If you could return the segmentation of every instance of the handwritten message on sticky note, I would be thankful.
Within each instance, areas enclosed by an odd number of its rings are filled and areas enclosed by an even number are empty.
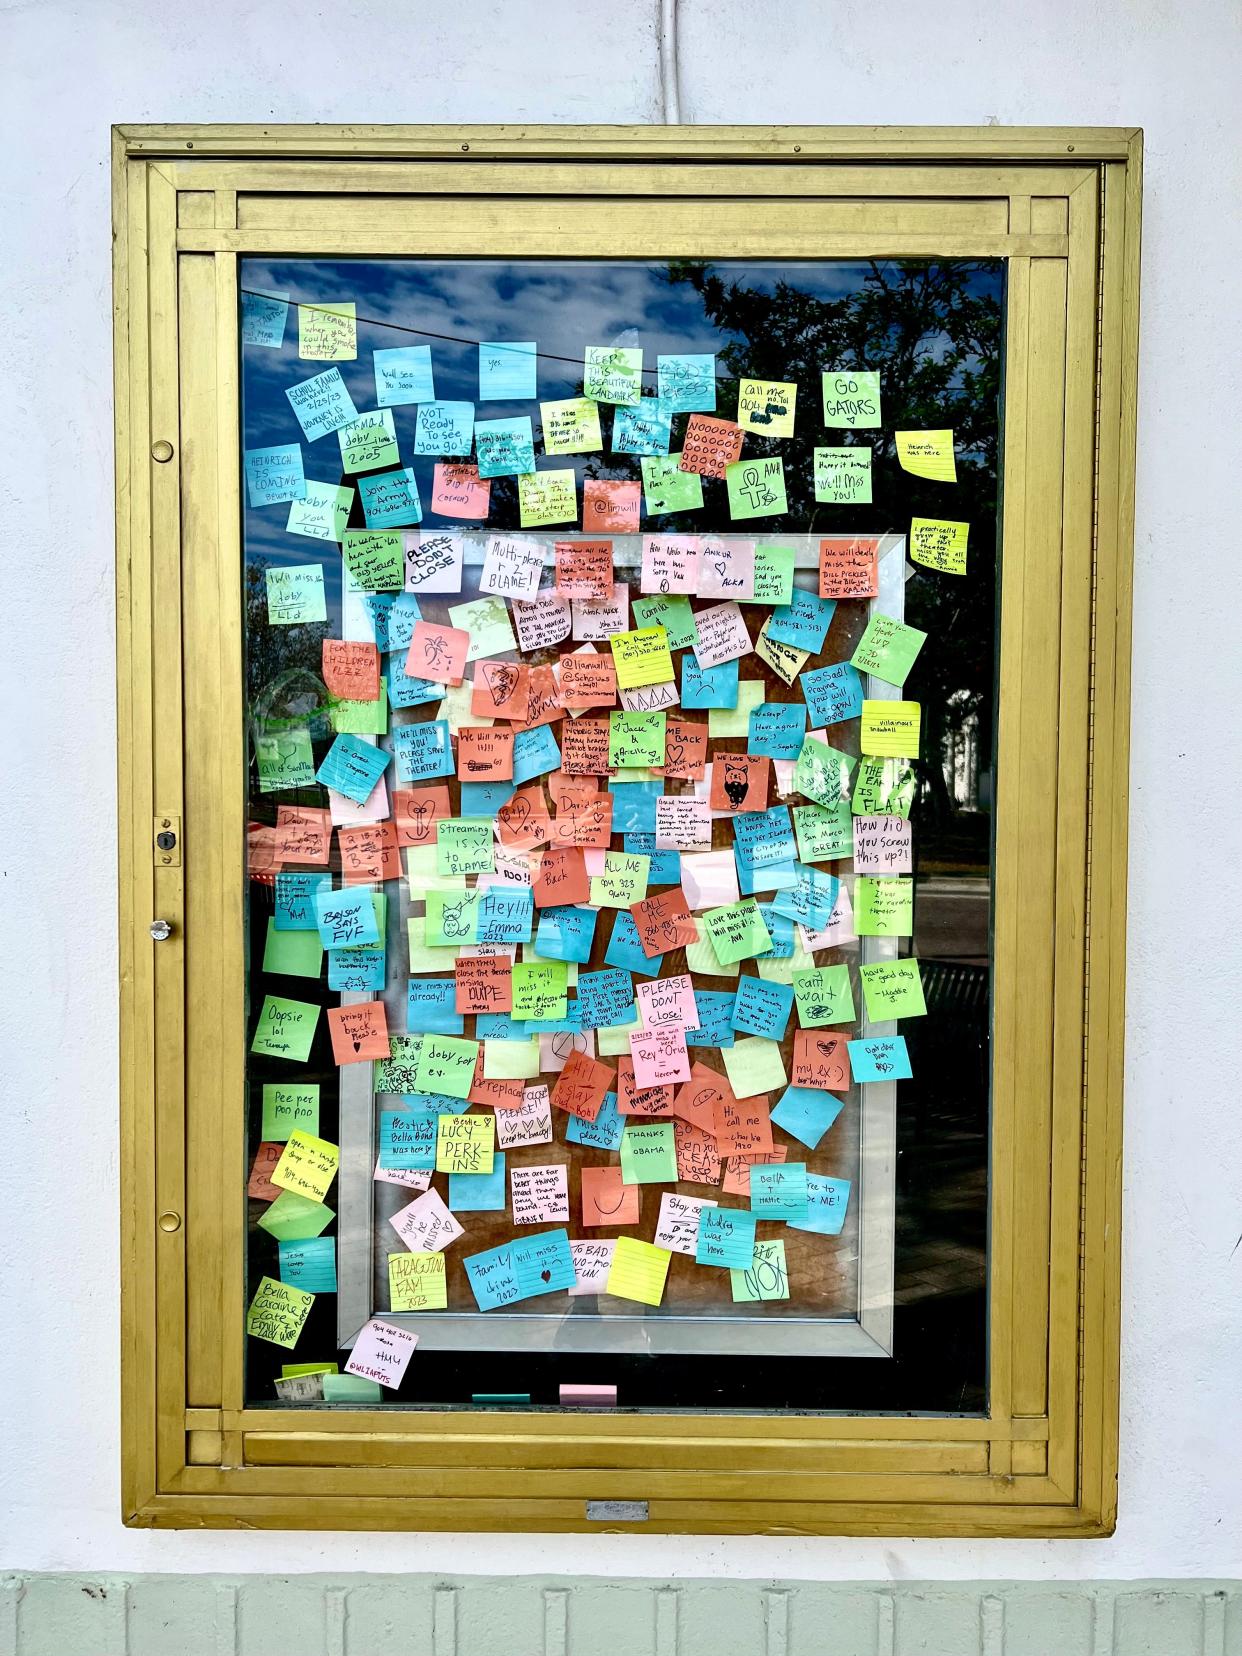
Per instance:
[[[938,571],[959,575],[966,575],[969,522],[913,518],[911,522],[909,548],[912,561]]]
[[[299,357],[312,360],[354,360],[357,356],[356,307],[354,302],[298,304]]]
[[[872,452],[869,447],[856,446],[839,448],[815,448],[813,453],[815,498],[818,502],[832,504],[870,504],[872,500]]]
[[[758,459],[734,462],[726,467],[725,477],[730,517],[736,521],[783,514],[788,510],[783,459],[777,457],[766,457]]]
[[[767,437],[786,438],[794,436],[797,388],[795,383],[743,378],[739,380],[737,424],[744,430],[750,430]]]
[[[392,1389],[398,1388],[418,1341],[418,1336],[410,1330],[377,1318],[371,1318],[359,1332],[350,1357],[345,1366],[345,1372],[377,1383]]]
[[[890,616],[877,612],[872,615],[851,659],[860,672],[869,673],[896,686],[903,685],[927,637],[926,633],[905,624]]]
[[[495,1119],[494,1115],[442,1115],[438,1117],[436,1160],[436,1171],[444,1173],[478,1174],[491,1172],[494,1153]]]
[[[448,1305],[444,1254],[438,1252],[391,1253],[388,1260],[390,1307],[392,1311],[415,1311],[445,1309]]]
[[[510,1174],[510,1190],[513,1224],[522,1225],[569,1220],[568,1169],[562,1164],[513,1167]]]
[[[247,1312],[246,1331],[249,1336],[289,1349],[295,1347],[302,1329],[314,1303],[314,1294],[265,1276],[260,1281]]]
[[[594,401],[584,398],[539,403],[544,452],[549,455],[582,453],[603,450],[598,404]]]
[[[732,1300],[737,1304],[790,1299],[790,1291],[784,1241],[780,1240],[756,1241],[752,1263],[744,1269],[732,1268],[730,1274]]]
[[[879,371],[833,369],[822,372],[823,421],[828,428],[877,429],[881,426],[881,400]]]
[[[584,353],[583,396],[597,402],[616,404],[636,404],[640,401],[643,351],[639,348],[604,346],[588,346]]]
[[[662,625],[614,634],[610,642],[618,685],[624,689],[670,681],[673,677],[673,665],[666,631]]]
[[[575,522],[577,517],[576,475],[571,468],[526,473],[518,478],[519,519],[524,528]]]
[[[956,474],[953,437],[951,428],[925,431],[895,431],[894,438],[898,460],[902,469],[913,475],[936,481],[956,482]]]
[[[921,708],[918,702],[875,700],[863,700],[861,712],[861,752],[868,756],[918,757],[919,752]]]

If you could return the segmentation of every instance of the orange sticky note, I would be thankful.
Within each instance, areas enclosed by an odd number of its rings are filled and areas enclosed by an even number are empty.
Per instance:
[[[679,466],[681,471],[724,480],[727,465],[737,462],[741,455],[744,433],[735,423],[718,419],[695,412],[689,419]]]
[[[821,598],[844,599],[878,596],[878,537],[836,537],[820,540],[819,593]]]
[[[575,1049],[567,1060],[551,1096],[551,1104],[587,1121],[594,1121],[600,1112],[606,1092],[615,1090],[615,1076],[611,1067],[594,1060]]]
[[[606,602],[611,599],[614,579],[613,566],[613,548],[611,540],[554,542],[555,568],[555,585],[563,596],[594,602]]]
[[[772,1150],[773,1144],[767,1095],[758,1095],[738,1100],[730,1089],[716,1101],[716,1141],[721,1153],[730,1156],[760,1154]]]
[[[383,1000],[372,1000],[354,1005],[329,1008],[327,1014],[335,1063],[339,1065],[387,1058],[391,1055]]]
[[[584,717],[566,724],[561,736],[562,767],[567,777],[607,776],[610,772],[609,757],[609,720]]]
[[[375,643],[324,638],[322,646],[322,663],[324,683],[329,692],[343,699],[362,701],[378,700],[379,694],[379,652]]]
[[[409,676],[447,685],[457,685],[462,683],[470,639],[468,632],[441,624],[420,620],[415,623],[412,640],[406,657],[405,670]]]
[[[709,804],[712,809],[733,813],[761,811],[767,807],[771,760],[765,756],[717,752],[713,759]]]
[[[583,486],[583,527],[586,532],[606,531],[616,533],[635,533],[639,531],[641,504],[641,483],[635,482],[593,479],[587,478]],[[605,599],[611,594],[602,594]]]
[[[847,1092],[851,1083],[847,1046],[853,1031],[834,1031],[823,1029],[799,1029],[795,1031],[790,1084],[798,1087]]]
[[[533,895],[536,908],[583,904],[589,903],[590,884],[582,851],[575,848],[544,849],[537,856],[533,882]]]
[[[512,798],[496,812],[501,843],[513,849],[528,850],[546,842],[550,836],[550,822],[541,787],[537,782],[516,791]]]
[[[697,780],[704,776],[707,750],[708,728],[705,723],[683,719],[670,714],[666,722],[666,749],[663,773],[666,777]]]
[[[480,479],[477,465],[438,463],[434,467],[431,512],[445,517],[481,521],[487,518],[490,507],[490,481]]]
[[[562,719],[565,712],[560,696],[555,673],[550,664],[532,665],[528,671],[526,711],[523,718],[512,720],[515,730],[527,730]]]
[[[471,711],[474,716],[522,721],[526,717],[529,695],[529,667],[517,663],[494,661],[479,661],[475,665],[471,699]]]
[[[622,1169],[618,1166],[584,1167],[581,1172],[582,1220],[583,1227],[619,1226],[639,1224],[641,1213],[639,1184],[625,1185],[622,1181]]]
[[[400,878],[401,870],[396,825],[391,820],[377,823],[337,828],[338,845],[345,884],[380,882]]]
[[[280,863],[327,865],[330,855],[332,827],[330,810],[304,806],[278,805],[274,849]]]
[[[453,815],[447,785],[434,785],[422,788],[394,790],[392,798],[394,823],[399,847],[434,844],[436,839],[436,823],[441,819]]]
[[[680,886],[630,906],[630,912],[636,924],[643,953],[649,957],[698,942],[698,931]]]
[[[613,707],[617,700],[617,683],[615,666],[611,655],[576,653],[560,657],[560,701],[565,709],[583,709],[595,706]]]
[[[721,1158],[713,1134],[683,1118],[674,1121],[674,1136],[679,1181],[714,1186],[719,1183],[721,1174]]]
[[[609,793],[598,793],[589,799],[568,804],[558,812],[551,825],[551,838],[554,846],[570,846],[605,850],[610,849],[613,807],[613,796]]]
[[[457,958],[454,963],[455,983],[455,1010],[460,1013],[478,1014],[509,1012],[512,1006],[512,964],[507,956],[468,956]],[[484,1055],[480,1048],[480,1062]]]
[[[690,1079],[677,1090],[673,1103],[674,1115],[715,1138],[716,1108],[718,1101],[727,1094],[732,1096],[732,1090],[726,1078],[697,1059],[692,1066]]]
[[[249,1176],[247,1191],[249,1197],[272,1202],[281,1195],[281,1188],[273,1183],[270,1177],[284,1152],[284,1143],[263,1141],[259,1145]]]
[[[496,726],[463,726],[458,730],[457,777],[463,781],[510,780],[513,774],[514,732],[512,728]]]

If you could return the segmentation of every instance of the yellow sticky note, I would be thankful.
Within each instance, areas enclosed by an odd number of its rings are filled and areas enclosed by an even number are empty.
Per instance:
[[[446,1173],[485,1174],[492,1172],[495,1140],[495,1116],[490,1114],[439,1115],[437,1130],[436,1171]]]
[[[616,671],[617,684],[622,688],[634,688],[654,684],[666,684],[675,678],[666,629],[661,625],[612,635],[610,642]]]
[[[919,754],[921,705],[916,702],[873,700],[864,700],[862,704],[860,747],[863,755],[870,756],[916,758]]]
[[[525,528],[554,524],[577,523],[576,475],[571,468],[521,474],[517,477],[520,520],[521,526]]]
[[[795,383],[767,381],[756,379],[741,379],[739,383],[737,424],[743,429],[768,437],[785,438],[794,436],[797,387]]]
[[[315,360],[355,360],[357,355],[356,321],[355,303],[346,303],[298,305],[299,333],[299,358]]]
[[[246,1332],[253,1337],[290,1349],[294,1348],[316,1295],[265,1276],[260,1281],[247,1313]]]
[[[337,1145],[300,1130],[290,1132],[285,1149],[271,1175],[272,1183],[318,1202],[323,1202],[339,1168],[339,1149]]]
[[[658,1307],[662,1300],[671,1255],[670,1251],[628,1236],[617,1238],[606,1287],[607,1294]]]
[[[967,547],[969,523],[949,520],[929,520],[914,517],[911,522],[909,549],[912,561],[943,572],[964,575],[966,571]]]
[[[768,631],[769,621],[765,620],[754,646],[755,654],[768,665],[785,684],[791,686],[808,658],[808,652],[781,641],[771,638]]]
[[[447,1309],[447,1296],[445,1258],[442,1252],[405,1252],[389,1255],[390,1310],[396,1311]]]
[[[540,407],[544,452],[549,455],[591,452],[603,449],[598,404],[586,397],[559,401],[541,402]]]
[[[590,903],[597,907],[625,909],[646,898],[651,858],[644,854],[609,851],[604,854],[602,872],[590,878]]]
[[[741,1099],[776,1090],[788,1084],[779,1042],[759,1037],[747,1037],[735,1041],[731,1048],[723,1048],[721,1053],[729,1083],[736,1097]]]
[[[901,468],[913,475],[937,481],[956,481],[956,473],[952,429],[923,431],[898,431],[894,434],[898,458]]]

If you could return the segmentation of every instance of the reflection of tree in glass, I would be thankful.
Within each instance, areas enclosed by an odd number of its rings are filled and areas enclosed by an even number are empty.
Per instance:
[[[328,713],[329,698],[322,676],[322,640],[333,633],[332,622],[283,626],[269,626],[265,575],[268,561],[251,557],[244,566],[244,605],[248,725],[252,737],[297,725],[307,726],[313,742],[322,742],[331,734]]]

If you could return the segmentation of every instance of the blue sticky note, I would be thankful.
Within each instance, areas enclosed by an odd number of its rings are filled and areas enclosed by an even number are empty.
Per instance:
[[[696,984],[694,990],[699,1019],[699,1029],[685,1031],[686,1047],[724,1048],[734,1045],[735,1033],[732,1020],[735,996],[732,992],[705,990]]]
[[[763,811],[739,813],[733,820],[735,844],[756,868],[770,867],[774,864],[797,861],[797,848],[788,806],[774,806]]]
[[[364,804],[387,767],[392,755],[380,747],[351,734],[343,733],[337,736],[316,773],[317,781],[359,804]]]
[[[542,725],[530,730],[516,732],[513,746],[513,783],[515,788],[537,777],[558,769],[561,764],[561,752],[549,725]]]
[[[445,685],[409,675],[405,666],[405,653],[394,650],[390,655],[387,663],[385,676],[390,704],[392,708],[405,708],[438,702],[444,698]]]
[[[705,1207],[701,1211],[695,1254],[696,1263],[727,1268],[748,1269],[753,1260],[756,1234],[756,1215],[750,1211],[724,1207]]]
[[[448,1183],[448,1207],[455,1212],[504,1211],[507,1206],[506,1177],[506,1158],[504,1152],[495,1151],[491,1172],[484,1174],[464,1174],[450,1173]]]
[[[403,782],[419,782],[455,773],[448,720],[432,720],[418,723],[395,725],[390,733],[398,778]]]
[[[912,1069],[905,1036],[871,1037],[849,1042],[848,1049],[852,1078],[859,1083],[885,1082],[912,1078]]]
[[[777,912],[772,901],[758,903],[758,908],[772,940],[772,947],[756,957],[763,959],[779,959],[792,957],[794,950],[794,921],[790,916]]]
[[[473,440],[474,404],[470,402],[428,401],[418,405],[413,451],[415,455],[465,457],[471,454]]]
[[[411,467],[399,470],[360,476],[357,481],[367,529],[388,528],[419,524],[422,520],[422,507],[415,475]]]
[[[293,409],[307,441],[314,441],[356,420],[358,413],[339,370],[335,366],[286,388],[285,394]]]
[[[276,931],[313,931],[317,929],[314,904],[317,892],[333,887],[331,873],[306,873],[281,871],[276,874],[274,920]]]
[[[735,844],[734,857],[740,892],[743,896],[782,890],[793,887],[796,882],[795,864],[791,861],[779,862],[768,865],[761,862],[757,864],[750,854]]]
[[[755,976],[740,975],[731,1018],[734,1029],[776,1041],[784,1039],[794,1000],[794,992],[791,986],[761,979]]]
[[[369,888],[363,887],[334,890],[329,887],[317,892],[315,898],[316,925],[324,948],[344,949],[378,943],[380,938],[374,902]]]
[[[679,885],[681,881],[681,859],[679,851],[656,849],[654,833],[626,833],[623,837],[624,851],[645,855],[649,858],[648,886]]]
[[[818,931],[827,925],[836,902],[839,888],[839,880],[833,876],[801,863],[795,863],[795,884],[779,891],[772,905],[776,912],[788,915],[811,931]]]
[[[565,1136],[567,1142],[607,1150],[618,1150],[621,1145],[626,1118],[619,1114],[617,1093],[607,1092],[595,1121],[589,1122],[571,1115],[566,1127]]]
[[[375,350],[372,355],[377,407],[400,406],[435,400],[431,347],[415,345]]]
[[[411,593],[388,595],[390,601],[385,612],[386,643],[380,648],[386,652],[407,651],[411,645],[416,624],[421,618],[421,610],[417,596]]]
[[[751,1211],[759,1218],[789,1223],[808,1218],[807,1171],[805,1163],[788,1162],[768,1165],[753,1164],[750,1175],[750,1193]]]
[[[613,967],[579,974],[577,989],[577,1002],[584,1029],[621,1026],[638,1022],[632,974],[627,970]]]
[[[812,727],[821,728],[861,715],[863,699],[861,677],[852,663],[844,662],[802,673],[799,682],[809,710]]]
[[[304,498],[307,493],[301,446],[296,444],[245,450],[245,468],[249,505],[255,507]]]
[[[687,709],[721,709],[736,708],[738,699],[738,662],[734,660],[714,667],[702,668],[691,651],[682,658],[681,689],[681,705]]]
[[[529,415],[511,418],[477,422],[474,429],[477,461],[480,478],[523,475],[535,471],[534,445],[531,421]]]
[[[461,815],[471,817],[492,817],[513,797],[515,786],[511,781],[497,782],[461,782]]]
[[[789,604],[775,607],[766,625],[767,635],[774,641],[813,653],[821,650],[836,607],[835,600],[822,598],[814,593],[796,586]]]
[[[241,336],[243,345],[253,345],[274,348],[282,347],[289,305],[289,294],[285,292],[263,292],[242,290],[241,295]]]
[[[417,1109],[381,1110],[379,1114],[379,1164],[384,1170],[426,1170],[434,1168],[436,1154],[437,1114]]]
[[[498,1248],[464,1259],[464,1265],[479,1310],[488,1310],[546,1293],[566,1290],[576,1282],[567,1231],[559,1229],[520,1240],[512,1239]]]
[[[514,1021],[510,1013],[476,1014],[475,1039],[520,1040],[525,1039],[524,1032]]]
[[[637,405],[620,405],[615,409],[611,446],[613,452],[641,455],[665,455],[669,453],[673,410],[655,398],[643,398]]]
[[[526,1037],[539,1033],[581,1035],[583,1028],[580,1011],[576,1001],[572,1000],[567,1003],[566,1012],[563,1016],[541,1020],[529,1019],[523,1021],[522,1029]]]
[[[479,347],[479,400],[514,401],[532,399],[537,396],[537,343],[533,341],[519,342],[480,342]]]
[[[321,1237],[301,1241],[279,1242],[279,1280],[309,1293],[337,1293],[336,1250],[335,1237]]]
[[[464,1016],[456,1010],[456,978],[435,978],[419,977],[409,979],[407,998],[407,1032],[412,1033],[439,1033],[456,1035],[464,1031]]]
[[[629,910],[618,910],[615,915],[609,942],[605,954],[605,963],[648,977],[655,977],[659,975],[664,955],[647,956],[641,946],[637,925]]]
[[[589,961],[599,910],[586,906],[563,905],[546,908],[541,911],[535,941],[536,951],[547,959],[583,963]]]
[[[664,786],[662,779],[636,782],[609,782],[609,791],[613,798],[613,814],[612,829],[614,834],[642,833],[654,836],[656,823],[656,800],[662,795]]]
[[[764,703],[750,711],[747,752],[752,755],[795,760],[801,751],[807,727],[807,707],[796,703]]]
[[[412,1093],[402,1095],[404,1107],[419,1115],[433,1117],[443,1114],[460,1114],[468,1110],[470,1106],[469,1099],[459,1099],[446,1095],[431,1093]]]
[[[772,1123],[813,1151],[838,1118],[844,1106],[844,1100],[830,1092],[818,1089],[789,1086],[771,1112]]]
[[[386,950],[381,944],[372,946],[327,950],[329,989],[339,993],[370,993],[386,987]]]
[[[530,942],[532,935],[534,910],[533,893],[530,888],[492,887],[485,891],[479,904],[477,922],[477,943]]]
[[[658,395],[662,404],[675,412],[714,412],[716,408],[716,360],[714,354],[666,354],[657,356]]]
[[[807,1211],[805,1217],[787,1221],[791,1228],[827,1235],[840,1235],[846,1215],[851,1187],[851,1181],[815,1174],[807,1174]]]

